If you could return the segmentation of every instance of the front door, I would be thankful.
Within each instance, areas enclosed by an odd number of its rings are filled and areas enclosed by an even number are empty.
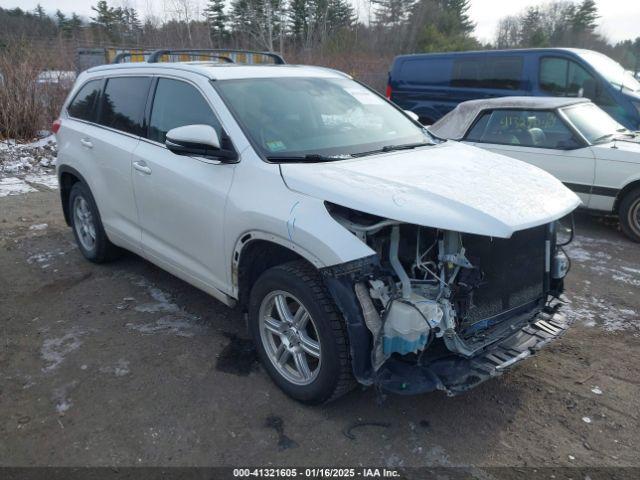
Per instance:
[[[166,78],[158,78],[149,120],[149,139],[141,141],[134,151],[133,160],[133,179],[135,196],[142,229],[142,248],[146,255],[207,285],[219,289],[226,289],[228,270],[224,254],[223,231],[225,204],[232,180],[235,166],[201,158],[177,155],[168,150],[164,145],[166,134],[170,129],[185,125],[198,124],[212,125],[221,136],[221,127],[210,105],[196,86],[181,80]]]

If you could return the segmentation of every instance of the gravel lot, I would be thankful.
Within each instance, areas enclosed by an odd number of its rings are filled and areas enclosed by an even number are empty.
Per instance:
[[[640,246],[623,238],[614,223],[580,215],[577,240],[569,250],[574,262],[567,289],[572,302],[568,309],[577,322],[564,338],[511,372],[455,399],[438,393],[412,397],[380,396],[373,389],[357,391],[330,405],[312,408],[299,405],[282,395],[255,361],[240,311],[231,309],[131,253],[113,264],[98,266],[84,260],[74,245],[70,229],[64,224],[57,192],[41,184],[31,184],[33,192],[0,197],[0,466],[48,465],[167,465],[292,465],[465,466],[474,478],[493,478],[481,467],[502,466],[640,466],[640,376],[637,369],[640,364]],[[387,427],[362,425],[345,434],[357,422],[388,422]]]

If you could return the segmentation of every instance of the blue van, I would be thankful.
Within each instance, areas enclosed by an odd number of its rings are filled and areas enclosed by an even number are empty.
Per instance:
[[[607,56],[591,50],[560,48],[496,50],[449,53],[402,55],[395,58],[389,74],[386,96],[405,110],[410,110],[417,114],[423,124],[431,124],[453,109],[456,105],[466,100],[506,96],[552,96],[587,97],[606,111],[621,124],[632,130],[640,130],[640,83],[619,64]]]

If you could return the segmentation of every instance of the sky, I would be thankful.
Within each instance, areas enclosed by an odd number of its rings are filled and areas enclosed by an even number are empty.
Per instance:
[[[600,16],[600,32],[613,42],[640,37],[640,0],[596,0]],[[471,17],[477,23],[475,34],[483,42],[493,41],[497,24],[500,18],[507,15],[518,14],[528,6],[538,4],[549,3],[553,0],[471,0]],[[74,11],[87,18],[92,14],[90,6],[98,1],[86,0],[79,2],[75,0],[0,0],[0,8],[12,8],[19,7],[26,10],[33,10],[38,2],[44,7],[46,11],[52,13],[59,9],[66,13]],[[144,16],[150,13],[160,16],[166,6],[170,5],[172,0],[109,0],[111,5],[124,5],[137,8]],[[363,14],[365,10],[363,6],[366,0],[351,0]],[[206,0],[193,0],[193,3],[204,5]]]

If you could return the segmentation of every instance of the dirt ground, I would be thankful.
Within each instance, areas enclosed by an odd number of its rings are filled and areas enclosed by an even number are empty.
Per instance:
[[[577,321],[565,337],[514,370],[462,396],[448,398],[442,392],[410,397],[378,395],[373,389],[356,391],[330,405],[305,408],[280,392],[257,363],[246,334],[242,315],[131,253],[115,263],[98,266],[83,260],[62,217],[57,192],[40,186],[37,192],[0,198],[0,465],[115,466],[147,465],[182,466],[240,465],[465,466],[476,468],[495,466],[640,466],[640,347],[640,246],[625,239],[613,223],[583,215],[579,217],[577,239],[569,251],[574,260],[567,287],[572,302],[567,310]],[[361,425],[349,431],[355,422],[387,422],[387,426]],[[476,478],[491,478],[476,472]]]

